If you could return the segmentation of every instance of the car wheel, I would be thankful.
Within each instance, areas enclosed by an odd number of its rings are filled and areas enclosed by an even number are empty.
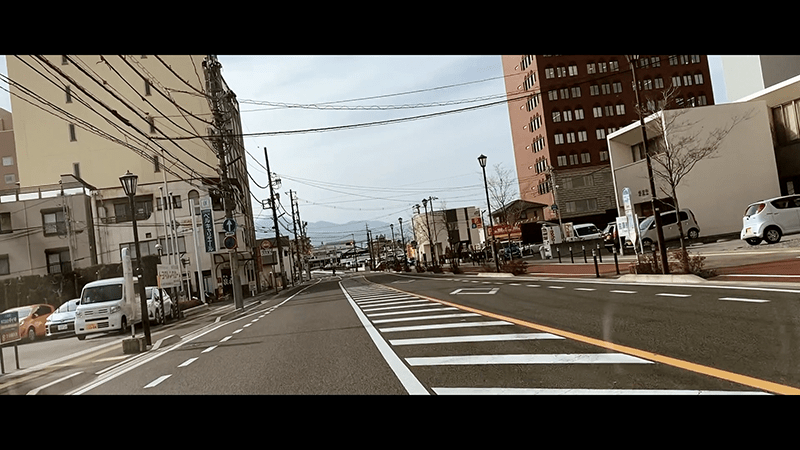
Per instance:
[[[651,246],[653,245],[653,241],[649,239],[646,239],[642,240],[642,245],[645,246]]]
[[[696,229],[690,229],[688,233],[688,238],[692,240],[697,239],[699,236],[699,231]]]
[[[78,335],[77,336],[78,340],[82,341],[86,339],[86,335],[80,334]]]
[[[128,326],[127,321],[125,317],[122,317],[121,322],[120,330],[120,334],[127,334],[128,330]]]
[[[34,342],[36,339],[36,333],[34,328],[32,327],[28,329],[27,336],[29,342]]]
[[[749,244],[753,246],[759,245],[761,243],[762,239],[758,238],[749,238],[745,241]]]
[[[773,244],[779,242],[782,236],[780,231],[776,228],[768,228],[764,234],[764,238],[768,244]]]

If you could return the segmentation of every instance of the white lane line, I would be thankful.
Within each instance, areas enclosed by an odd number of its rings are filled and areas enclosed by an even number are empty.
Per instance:
[[[728,297],[724,297],[719,299],[720,300],[733,301],[750,302],[759,303],[764,303],[769,302],[769,300],[757,299],[742,298]]]
[[[210,347],[209,347],[202,351],[201,353],[207,353],[217,348],[217,345],[215,345]]]
[[[409,326],[403,327],[381,328],[378,330],[382,332],[418,331],[451,328],[461,328],[476,327],[489,326],[510,325],[514,324],[510,322],[500,321],[487,321],[483,322],[468,322],[445,324],[429,325]]]
[[[25,395],[36,395],[42,390],[59,383],[67,380],[82,373],[84,373],[81,371],[74,373],[66,376],[44,385],[30,391]]]
[[[219,341],[221,343],[223,343],[227,341],[232,338],[232,336],[228,336],[224,338]]]
[[[480,316],[476,313],[459,313],[457,314],[449,314],[441,315],[425,316],[394,318],[388,319],[374,320],[373,323],[377,324],[397,322],[402,322],[424,320],[446,319],[451,318],[469,317]]]
[[[254,319],[250,322],[253,323],[254,323],[258,321],[260,319],[258,318]]]
[[[631,294],[635,294],[638,292],[636,291],[618,290],[611,290],[608,292],[612,293]]]
[[[245,328],[249,327],[253,324],[251,323],[249,323],[247,324],[246,324],[242,327]]]
[[[690,297],[692,296],[689,294],[684,294],[664,293],[657,293],[656,296],[675,297],[683,298]]]
[[[510,283],[509,286],[519,286],[522,284],[516,283]]]
[[[462,288],[454,290],[449,295],[491,295],[496,294],[499,290],[499,288],[493,288],[488,291],[482,288]]]
[[[199,358],[195,357],[187,360],[178,366],[179,368],[181,367],[185,367],[191,364]]]
[[[529,287],[540,287],[540,285],[539,285],[538,285],[529,284],[525,286]]]
[[[632,389],[545,389],[523,388],[432,388],[437,395],[770,395],[769,393],[754,391],[715,391],[693,390],[654,390]]]
[[[390,367],[408,393],[412,395],[430,395],[428,391],[394,352],[388,344],[376,330],[375,326],[370,322],[349,294],[340,281],[339,286],[345,296],[362,324],[384,359]]]
[[[574,288],[574,290],[579,291],[594,291],[597,289],[591,288]]]
[[[167,378],[171,377],[171,373],[170,375],[165,375],[158,378],[147,385],[143,388],[146,389],[151,388],[156,386],[167,379]]]
[[[548,286],[548,288],[553,289],[564,289],[564,286]]]
[[[367,316],[371,318],[376,317],[380,317],[394,315],[400,315],[431,312],[442,311],[456,310],[459,308],[451,307],[443,307],[439,308],[433,308],[421,310],[400,311],[386,312],[381,313],[367,314]]]
[[[488,342],[505,341],[528,340],[553,339],[564,340],[564,337],[559,336],[548,333],[518,333],[516,334],[473,335],[463,336],[449,336],[443,337],[421,338],[398,339],[388,341],[392,345],[411,345],[434,344],[452,343],[475,342]]]
[[[529,354],[507,355],[476,355],[433,357],[406,358],[407,363],[412,366],[469,365],[510,364],[619,364],[623,363],[654,364],[654,362],[635,357],[630,355],[615,353],[592,353],[590,354]]]
[[[238,329],[232,332],[234,333],[231,334],[236,334],[241,332],[244,330],[242,329]]]

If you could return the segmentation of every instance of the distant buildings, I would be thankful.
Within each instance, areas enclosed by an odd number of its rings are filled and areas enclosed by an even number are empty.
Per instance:
[[[422,211],[417,210],[417,214],[412,217],[412,227],[416,244],[417,261],[421,263],[432,264],[434,255],[441,260],[449,255],[454,255],[472,250],[478,250],[483,247],[485,226],[481,217],[480,210],[474,207],[459,208],[444,210],[435,210],[432,204],[428,204],[429,209],[427,215]]]

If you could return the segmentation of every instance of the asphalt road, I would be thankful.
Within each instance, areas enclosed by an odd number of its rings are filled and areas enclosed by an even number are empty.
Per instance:
[[[357,395],[436,394],[729,394],[800,393],[800,307],[797,303],[800,290],[701,285],[652,285],[522,277],[506,278],[404,274],[350,274],[315,281],[264,302],[235,317],[186,327],[179,343],[114,362],[108,361],[89,378],[78,377],[59,393],[90,395],[135,394],[153,395],[230,394],[353,394]],[[98,361],[88,358],[83,367],[97,369]],[[64,376],[80,366],[72,366],[58,376]]]

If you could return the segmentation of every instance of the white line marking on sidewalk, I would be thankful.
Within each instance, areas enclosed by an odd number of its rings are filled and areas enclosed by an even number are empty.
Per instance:
[[[740,298],[730,297],[723,297],[725,298],[721,298],[718,300],[737,301],[745,302],[764,303],[769,302],[769,300],[757,299]]]
[[[165,375],[158,378],[147,385],[143,388],[146,389],[151,388],[156,386],[167,379],[167,378],[171,377],[171,373],[170,375]]]
[[[476,355],[432,357],[405,358],[410,366],[450,365],[478,365],[501,364],[616,364],[625,363],[654,364],[654,362],[635,357],[630,355],[617,353],[592,353],[588,354],[553,354],[489,355]]]
[[[179,368],[181,367],[185,367],[191,364],[199,358],[195,357],[196,358],[191,358],[187,360],[178,366]]]

